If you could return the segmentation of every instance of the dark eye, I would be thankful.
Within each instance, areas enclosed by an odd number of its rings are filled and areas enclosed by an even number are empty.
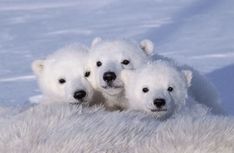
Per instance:
[[[99,67],[102,65],[102,62],[99,61],[95,64]]]
[[[90,75],[90,71],[86,71],[88,72],[85,72],[85,77],[89,77]]]
[[[62,84],[66,83],[66,80],[62,78],[63,79],[59,79],[59,83]]]
[[[131,62],[130,61],[125,59],[125,61],[124,59],[121,63],[125,65],[127,65]]]
[[[168,90],[170,92],[174,91],[173,90],[173,88],[172,87],[168,87],[167,91]]]
[[[146,93],[150,90],[148,88],[144,88],[141,90],[145,93]]]

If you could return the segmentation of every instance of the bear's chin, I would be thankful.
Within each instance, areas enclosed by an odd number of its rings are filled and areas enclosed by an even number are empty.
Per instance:
[[[164,109],[166,110],[147,110],[147,114],[148,113],[157,119],[162,120],[163,120],[169,117],[170,116],[170,112],[169,114],[168,110]]]
[[[123,87],[117,87],[119,88],[113,87],[109,87],[105,88],[102,88],[102,89],[105,95],[106,94],[112,96],[120,94],[123,90]]]
[[[82,100],[78,100],[72,99],[73,100],[68,100],[66,101],[70,104],[79,105],[88,105],[90,100],[88,99],[90,98],[86,98]]]

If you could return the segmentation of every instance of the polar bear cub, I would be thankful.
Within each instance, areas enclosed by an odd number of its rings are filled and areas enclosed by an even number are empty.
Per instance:
[[[141,48],[134,43],[126,40],[121,40],[105,41],[97,37],[92,43],[92,45],[90,49],[90,53],[88,65],[91,74],[89,78],[88,78],[94,88],[95,89],[102,93],[105,98],[105,103],[107,107],[113,110],[124,108],[126,103],[124,93],[124,86],[123,82],[120,77],[121,70],[127,69],[132,70],[142,65],[146,62],[147,57]]]
[[[88,51],[85,47],[77,44],[74,44],[63,48],[50,55],[44,60],[35,60],[32,64],[32,69],[37,78],[38,83],[40,88],[43,95],[41,102],[45,104],[46,103],[53,103],[57,102],[62,103],[82,103],[86,104],[92,101],[93,93],[93,89],[89,82],[87,81],[86,77],[88,77],[89,73],[85,71],[85,64],[87,59]]]
[[[196,70],[190,66],[188,65],[183,65],[176,63],[173,59],[162,56],[158,54],[155,54],[154,49],[154,45],[152,41],[148,40],[144,40],[139,43],[143,46],[147,46],[144,48],[147,48],[144,53],[148,56],[150,60],[154,61],[157,60],[163,60],[169,62],[173,64],[178,68],[182,70],[188,70],[192,71],[193,75],[191,88],[190,86],[188,93],[190,97],[191,97],[199,103],[203,105],[206,105],[209,109],[210,107],[211,112],[215,114],[222,114],[222,115],[226,114],[221,104],[219,95],[217,90],[213,84],[213,83],[208,80],[205,76],[201,74]]]
[[[189,70],[180,70],[173,65],[165,61],[159,61],[161,60],[149,63],[142,67],[136,70],[132,71],[128,70],[124,70],[121,74],[121,78],[123,79],[125,85],[125,89],[126,99],[128,100],[128,104],[127,108],[131,110],[131,109],[136,110],[141,110],[149,113],[160,119],[166,118],[177,112],[181,110],[181,109],[186,103],[188,99],[188,89],[191,85],[192,76],[192,72]]]

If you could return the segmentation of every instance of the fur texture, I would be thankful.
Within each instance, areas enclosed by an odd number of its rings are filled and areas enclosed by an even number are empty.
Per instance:
[[[188,92],[189,96],[193,97],[196,101],[202,104],[204,104],[210,108],[211,108],[211,112],[215,114],[226,114],[222,106],[218,92],[213,83],[208,80],[205,76],[201,74],[196,70],[192,67],[188,65],[183,65],[176,62],[173,59],[162,56],[156,53],[150,53],[149,56],[153,61],[158,60],[164,60],[170,62],[182,70],[187,70],[192,71],[193,75],[193,78],[191,83],[191,87],[190,87]]]
[[[121,77],[125,85],[125,94],[128,101],[128,109],[132,109],[144,111],[150,113],[158,118],[165,118],[169,117],[176,112],[180,111],[180,109],[186,105],[191,105],[192,101],[188,99],[188,95],[187,93],[188,89],[191,85],[192,75],[192,71],[182,71],[170,63],[165,61],[157,61],[151,62],[141,67],[136,70],[122,70]]]
[[[36,106],[28,110],[17,115],[8,116],[7,118],[1,117],[1,121],[0,133],[0,152],[5,153],[82,153],[144,153],[230,153],[234,153],[234,119],[230,117],[208,115],[206,110],[195,115],[189,111],[181,116],[179,115],[162,122],[158,121],[152,116],[147,115],[140,112],[107,112],[100,108],[94,108],[90,109],[78,107],[71,105],[63,105],[58,104],[54,105],[46,105]]]
[[[107,105],[112,108],[116,105],[120,107],[126,107],[126,98],[124,97],[123,86],[123,81],[118,77],[122,70],[127,69],[136,69],[140,66],[144,65],[146,61],[153,60],[164,60],[170,62],[182,70],[190,70],[193,74],[192,85],[188,92],[189,96],[193,97],[196,101],[209,107],[214,114],[225,114],[225,113],[221,106],[219,97],[217,91],[211,82],[198,72],[191,67],[186,65],[180,65],[176,63],[171,59],[154,53],[154,45],[152,41],[148,40],[143,40],[138,44],[125,40],[102,40],[101,38],[97,38],[93,40],[92,45],[90,51],[90,59],[89,66],[91,73],[90,81],[94,88],[102,92],[107,101]],[[116,80],[108,84],[103,80],[104,73],[110,71],[116,73]],[[126,59],[131,62],[127,65],[122,64],[122,60]],[[99,67],[95,66],[97,61],[99,61],[103,64]]]
[[[84,46],[77,44],[72,44],[61,49],[50,55],[44,60],[35,60],[32,65],[33,72],[37,76],[38,84],[43,94],[41,100],[44,104],[53,103],[84,103],[89,104],[93,103],[94,98],[97,102],[98,93],[94,91],[90,83],[86,78],[87,74],[86,75],[85,67],[88,55],[88,50]]]
[[[92,45],[90,49],[90,54],[89,58],[88,67],[91,73],[90,77],[88,78],[92,85],[94,89],[100,91],[104,96],[106,100],[106,107],[113,109],[121,107],[125,107],[126,102],[124,95],[124,88],[123,83],[120,77],[120,74],[123,69],[134,69],[142,65],[146,62],[147,57],[142,49],[145,43],[143,42],[141,46],[129,41],[123,40],[117,40],[107,41],[100,38],[93,39]],[[114,75],[114,79],[109,81],[105,79],[109,72]],[[149,46],[147,49],[150,50]]]

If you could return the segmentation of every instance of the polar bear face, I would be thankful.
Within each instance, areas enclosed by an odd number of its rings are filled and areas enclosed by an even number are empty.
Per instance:
[[[121,71],[125,69],[130,70],[134,69],[139,66],[146,62],[146,55],[139,46],[131,42],[123,40],[105,41],[102,40],[98,38],[93,41],[92,46],[90,50],[89,66],[91,74],[90,78],[90,81],[94,87],[103,93],[108,95],[111,96],[119,95],[123,91],[124,87],[123,81],[121,79],[120,75]]]
[[[70,47],[65,48],[56,52],[48,57],[47,59],[43,60],[37,60],[32,63],[32,68],[38,79],[38,83],[45,98],[49,100],[46,101],[55,102],[78,103],[85,103],[90,102],[91,98],[92,98],[93,92],[92,88],[90,84],[84,75],[88,76],[88,74],[85,74],[85,61],[87,58],[87,50],[84,48],[76,46]]]
[[[169,116],[182,107],[185,103],[187,96],[187,91],[191,81],[192,75],[191,71],[180,71],[173,66],[168,63],[162,61],[158,61],[153,63],[150,63],[137,70],[133,71],[125,70],[122,72],[121,76],[125,84],[126,96],[128,100],[129,105],[129,109],[142,110],[152,114],[158,118],[164,118]]]

